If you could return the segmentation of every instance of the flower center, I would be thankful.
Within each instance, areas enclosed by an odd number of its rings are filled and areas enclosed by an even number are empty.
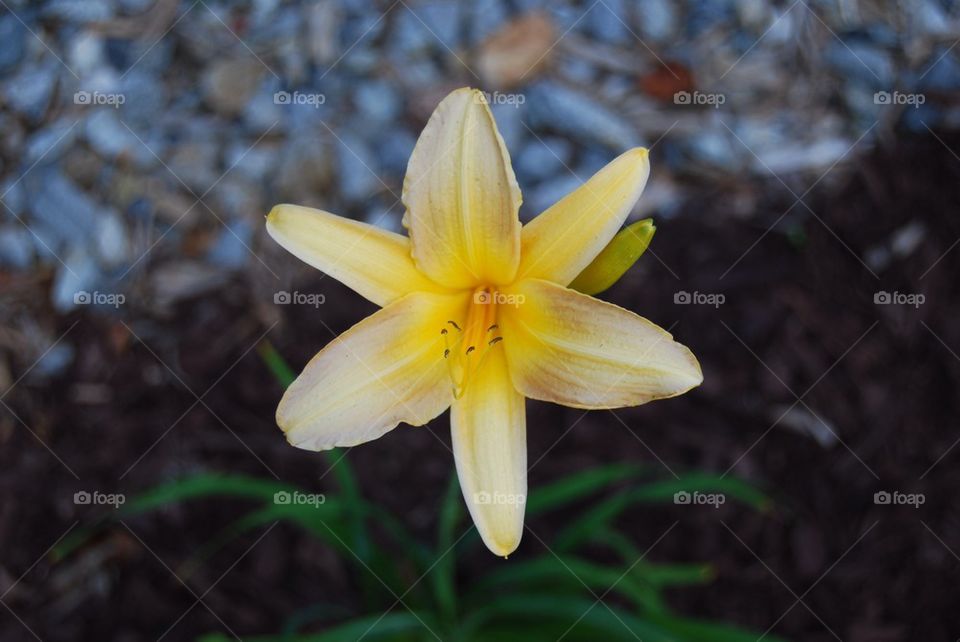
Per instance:
[[[445,347],[443,356],[446,360],[456,399],[461,399],[468,384],[479,370],[486,357],[494,346],[502,340],[497,325],[497,308],[500,295],[495,289],[489,286],[482,286],[475,289],[467,309],[466,318],[459,323],[448,319],[447,324],[440,332],[444,339]]]

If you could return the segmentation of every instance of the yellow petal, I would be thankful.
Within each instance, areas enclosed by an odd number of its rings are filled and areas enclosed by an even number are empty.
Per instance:
[[[368,224],[337,216],[324,211],[299,206],[282,204],[274,207],[267,217],[267,229],[272,238],[297,257],[348,286],[369,300],[382,306],[410,292],[444,290],[417,270],[410,253],[410,242],[405,237]]]
[[[634,148],[617,157],[583,184],[534,219],[522,229],[521,261],[517,278],[540,278],[567,286],[604,249],[620,228],[644,189],[649,173],[648,151],[643,148]]]
[[[702,374],[697,360],[686,347],[674,341],[669,333],[647,320],[625,309],[543,280],[524,280],[510,289],[520,303],[515,306],[502,306],[499,321],[512,380],[517,390],[528,397],[579,408],[611,408],[638,405],[657,399],[679,395],[702,383]]]
[[[403,186],[402,200],[407,209],[404,220],[410,234],[414,259],[421,270],[436,282],[449,287],[467,287],[480,283],[504,284],[512,281],[519,261],[520,229],[518,214],[521,198],[507,151],[482,92],[463,87],[451,93],[438,106],[421,134],[409,162]]]
[[[452,387],[443,357],[444,345],[440,332],[447,320],[463,314],[467,295],[446,295],[418,292],[402,297],[357,324],[335,339],[311,360],[301,374],[287,390],[277,410],[277,422],[292,445],[309,450],[323,450],[338,446],[353,446],[379,437],[402,421],[412,425],[423,425],[446,409],[452,401]]]
[[[516,549],[522,536],[527,487],[526,464],[525,400],[511,385],[502,348],[496,346],[488,355],[476,377],[467,388],[463,397],[453,403],[451,414],[452,441],[459,480],[468,509],[484,542],[493,553],[505,557]]]

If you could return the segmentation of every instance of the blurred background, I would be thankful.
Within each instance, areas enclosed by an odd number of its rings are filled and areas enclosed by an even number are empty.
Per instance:
[[[955,588],[960,562],[958,439],[960,218],[960,7],[954,1],[768,0],[423,1],[0,0],[0,637],[4,640],[319,639],[334,626],[371,616],[330,639],[601,639],[954,640],[960,635]],[[700,358],[706,382],[688,395],[638,408],[590,413],[528,401],[530,499],[564,487],[571,502],[530,513],[523,543],[507,563],[478,545],[449,482],[453,467],[446,414],[419,430],[402,426],[376,442],[327,457],[290,448],[273,422],[287,362],[296,372],[332,338],[374,310],[373,305],[285,253],[264,234],[263,217],[276,202],[313,206],[399,231],[405,165],[426,119],[444,94],[465,84],[485,89],[513,160],[528,221],[631,145],[651,148],[652,176],[631,220],[652,216],[659,228],[649,251],[605,297],[669,329]],[[539,616],[533,596],[494,629],[448,634],[528,578],[489,575],[531,559],[562,563],[548,583],[584,593],[586,604]],[[253,504],[287,488],[323,497],[330,522],[284,513],[236,526]],[[665,501],[632,501],[588,528],[575,564],[558,552],[575,524],[609,497],[639,497],[626,464]],[[369,503],[381,511],[368,521],[375,553],[360,551],[333,524]],[[730,501],[697,504],[673,497],[690,479],[705,479]],[[736,626],[746,637],[668,624],[670,614]],[[379,531],[388,527],[405,532],[413,548],[449,543],[419,558]],[[562,483],[593,470],[610,472],[610,485],[573,488]],[[619,592],[637,572],[636,604]],[[617,634],[601,632],[610,613]]]

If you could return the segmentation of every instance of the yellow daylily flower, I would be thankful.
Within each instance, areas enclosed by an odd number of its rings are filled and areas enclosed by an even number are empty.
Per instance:
[[[618,408],[679,395],[700,384],[703,376],[696,358],[666,331],[628,310],[567,288],[617,233],[645,186],[649,172],[647,149],[637,148],[623,153],[578,188],[523,227],[518,218],[521,196],[507,151],[482,92],[464,87],[449,94],[433,112],[410,158],[402,192],[408,237],[318,210],[287,204],[275,206],[266,219],[268,234],[294,255],[350,287],[383,308],[350,328],[317,354],[283,396],[276,419],[292,445],[311,450],[357,445],[379,437],[403,422],[419,427],[451,407],[452,450],[466,504],[483,541],[494,554],[508,556],[520,543],[527,486],[525,397],[586,409]]]

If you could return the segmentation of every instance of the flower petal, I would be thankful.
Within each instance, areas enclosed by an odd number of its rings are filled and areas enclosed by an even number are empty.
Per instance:
[[[567,286],[604,249],[620,228],[644,189],[649,173],[648,151],[643,148],[634,148],[617,157],[583,184],[522,228],[521,262],[516,278],[540,278]]]
[[[410,234],[414,259],[421,270],[435,281],[449,287],[467,287],[480,283],[506,284],[512,281],[519,261],[520,229],[518,214],[521,198],[508,153],[483,94],[477,90],[462,88],[451,93],[437,107],[420,136],[409,162],[403,186],[402,200],[407,209],[404,220]]]
[[[525,417],[525,400],[514,388],[510,380],[503,351],[495,346],[462,397],[454,402],[451,411],[452,440],[458,476],[468,509],[484,542],[493,553],[505,557],[516,549],[522,536],[527,484]]]
[[[463,315],[467,295],[445,295],[417,292],[402,297],[357,324],[335,339],[314,357],[285,393],[277,411],[277,422],[292,445],[309,450],[323,450],[339,446],[352,446],[380,437],[402,421],[415,426],[425,424],[449,406],[452,400],[452,386],[443,357],[444,344],[439,332],[448,319]]]
[[[517,390],[528,397],[579,408],[612,408],[638,405],[657,399],[679,395],[703,382],[698,361],[686,347],[674,341],[669,333],[644,318],[617,306],[543,280],[524,280],[510,289],[520,303],[515,306],[501,306],[499,321],[512,380]]]
[[[283,204],[273,207],[267,218],[267,229],[272,238],[297,257],[348,286],[369,300],[382,306],[411,291],[439,291],[443,289],[418,271],[411,256],[409,240],[403,236],[368,224],[337,216],[321,210],[292,205]]]

